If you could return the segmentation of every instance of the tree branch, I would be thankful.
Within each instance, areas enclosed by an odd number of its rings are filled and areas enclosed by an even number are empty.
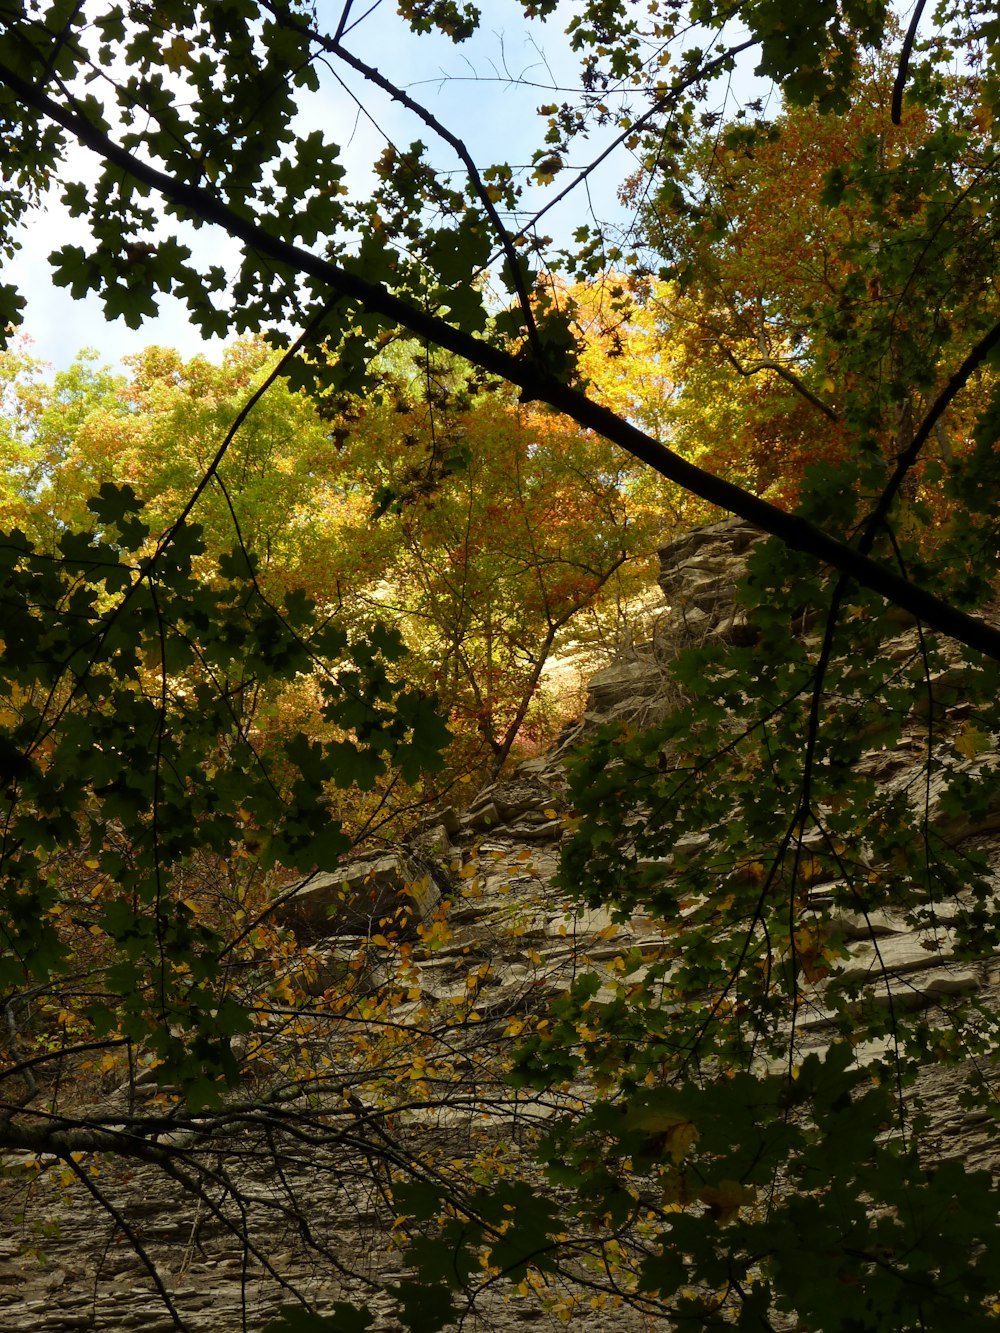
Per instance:
[[[201,186],[186,184],[136,158],[83,116],[66,108],[8,66],[0,62],[0,79],[22,102],[54,121],[81,143],[139,183],[159,193],[178,210],[203,222],[211,222],[259,253],[326,284],[334,292],[440,346],[521,388],[527,398],[539,400],[621,447],[662,476],[713,505],[746,519],[790,546],[815,557],[918,617],[930,626],[1000,661],[1000,630],[957,609],[870,559],[866,554],[807,522],[688,462],[623,419],[540,369],[533,360],[514,356],[452,325],[337,264],[281,239],[227,205]],[[985,355],[985,349],[975,362],[972,353],[927,418],[913,443],[922,443],[933,422]],[[989,347],[1000,340],[1000,324],[988,335]]]
[[[755,46],[755,39],[749,39],[732,47],[722,55],[704,65],[692,77],[679,79],[671,88],[669,92],[658,98],[647,111],[628,124],[599,155],[577,172],[573,180],[546,203],[530,220],[530,226],[535,226],[544,215],[554,208],[587,179],[613,153],[635,134],[646,126],[680,97],[682,93],[703,79],[709,79],[730,60]]]
[[[176,1307],[155,1263],[136,1231],[122,1212],[95,1184],[86,1170],[82,1168],[71,1154],[66,1154],[63,1159],[68,1167],[101,1208],[109,1215],[118,1231],[123,1234],[151,1280],[160,1299],[177,1328],[187,1333],[191,1326],[183,1319]]]
[[[840,422],[838,414],[814,394],[795,373],[781,363],[770,358],[762,358],[748,366],[744,366],[730,349],[722,346],[723,353],[741,376],[748,377],[762,370],[772,370],[788,383],[806,400],[835,423]]]
[[[897,74],[892,93],[891,106],[891,119],[893,124],[900,125],[902,116],[902,100],[907,79],[910,57],[926,0],[918,0],[902,46]]]
[[[936,427],[946,409],[994,348],[1000,345],[1000,321],[998,321],[973,348],[929,409],[907,448],[897,456],[896,466],[875,508],[865,523],[863,532],[858,542],[858,549],[865,554],[870,550],[877,534],[882,528],[901,485],[907,474],[915,463],[924,445]],[[929,624],[935,624],[925,616]]]

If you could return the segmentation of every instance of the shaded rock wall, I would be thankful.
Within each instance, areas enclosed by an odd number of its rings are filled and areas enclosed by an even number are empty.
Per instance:
[[[585,715],[549,754],[530,760],[487,789],[466,810],[444,809],[424,821],[403,849],[348,865],[336,876],[316,877],[291,894],[281,910],[311,944],[318,964],[316,994],[346,975],[382,915],[391,915],[401,894],[412,921],[407,996],[397,1015],[403,1024],[413,1005],[448,1007],[475,980],[475,1039],[456,1028],[449,1038],[468,1063],[468,1099],[413,1114],[404,1130],[422,1143],[459,1143],[486,1127],[517,1161],[519,1136],[559,1109],[559,1098],[519,1099],[490,1068],[490,1042],[502,1043],[510,1018],[536,1012],[584,967],[599,972],[613,994],[616,960],[633,948],[654,961],[664,944],[656,923],[640,914],[618,925],[602,910],[581,911],[553,889],[565,814],[563,755],[588,729],[609,718],[640,724],[661,715],[674,698],[668,663],[683,644],[715,637],[740,643],[750,632],[733,596],[746,553],[760,534],[734,520],[689,534],[661,552],[661,584],[667,604],[651,641],[592,678]],[[277,1166],[246,1139],[219,1156],[220,1167],[237,1174],[252,1205],[250,1216],[228,1211],[223,1187],[217,1216],[200,1207],[151,1165],[109,1166],[104,1184],[133,1234],[143,1241],[188,1328],[223,1333],[258,1325],[289,1295],[282,1282],[315,1300],[367,1299],[376,1317],[376,1333],[397,1328],[376,1288],[401,1272],[399,1258],[385,1241],[392,1222],[379,1191],[379,1161],[344,1140],[309,1147]],[[0,1327],[13,1333],[70,1330],[167,1329],[175,1326],[123,1228],[72,1180],[63,1186],[52,1176],[30,1196],[22,1178],[5,1182],[0,1199],[6,1218],[0,1243]],[[847,978],[871,982],[888,1003],[933,1008],[957,994],[977,993],[992,1007],[1000,1000],[1000,961],[967,962],[954,957],[950,902],[942,902],[920,933],[889,913],[835,923],[848,942]],[[930,1069],[924,1081],[934,1109],[929,1139],[940,1154],[996,1169],[998,1153],[991,1125],[957,1105],[955,1072]],[[538,1299],[504,1301],[498,1292],[468,1315],[467,1329],[496,1330],[563,1325]],[[804,1045],[820,1050],[832,1037],[822,983],[816,986],[799,1020]],[[906,784],[922,756],[904,740],[897,751],[869,756],[884,781]],[[635,1330],[650,1325],[637,1311],[607,1309],[594,1321],[581,1287],[580,1326]],[[448,939],[430,948],[417,928],[443,893],[450,902]],[[952,838],[976,837],[1000,866],[1000,813],[989,827],[948,828]],[[391,970],[369,946],[358,986],[377,990]],[[244,1253],[247,1234],[273,1259],[274,1271]],[[810,888],[818,907],[829,897],[833,882],[820,879]],[[298,1211],[305,1199],[313,1235],[304,1237]]]

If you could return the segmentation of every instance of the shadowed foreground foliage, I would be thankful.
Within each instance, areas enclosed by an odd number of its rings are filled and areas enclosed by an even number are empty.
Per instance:
[[[880,966],[878,923],[888,913],[930,933],[946,927],[955,959],[988,960],[999,932],[990,865],[963,839],[995,818],[1000,634],[992,617],[1000,542],[997,477],[997,17],[986,4],[916,6],[905,30],[874,0],[822,7],[754,0],[736,6],[585,4],[569,23],[580,86],[542,109],[542,138],[529,166],[474,160],[466,144],[377,64],[379,16],[264,0],[81,7],[0,2],[4,254],[53,188],[91,234],[52,255],[56,280],[136,327],[172,292],[204,333],[304,331],[231,422],[193,490],[153,525],[131,483],[106,478],[72,524],[4,535],[0,968],[5,1027],[0,1142],[16,1182],[61,1170],[104,1207],[183,1327],[163,1274],[101,1181],[107,1162],[151,1165],[207,1208],[277,1282],[288,1282],[247,1221],[251,1197],[226,1154],[267,1155],[276,1172],[341,1147],[398,1237],[409,1274],[389,1287],[403,1325],[433,1333],[498,1285],[547,1298],[557,1278],[663,1324],[840,1332],[994,1328],[1000,1307],[996,1184],[930,1153],[921,1081],[929,1067],[951,1065],[970,1114],[996,1117],[997,1014],[973,996],[914,1011],[897,1002]],[[503,411],[529,410],[563,437],[598,501],[619,515],[632,486],[609,446],[656,474],[673,515],[696,501],[734,512],[772,536],[754,550],[742,596],[747,632],[695,643],[671,665],[679,705],[657,729],[600,734],[574,766],[559,888],[583,903],[653,918],[664,941],[655,958],[624,958],[614,987],[585,970],[541,1013],[498,1030],[475,1004],[490,959],[470,956],[460,993],[428,1006],[414,980],[408,891],[333,976],[273,910],[296,876],[334,869],[350,844],[341,820],[379,784],[433,785],[447,733],[433,699],[410,685],[399,631],[335,615],[332,596],[266,582],[263,554],[219,542],[224,459],[239,428],[276,377],[313,396],[332,424],[384,389],[376,358],[403,331],[475,385],[500,382]],[[404,106],[422,140],[385,147],[369,194],[349,184],[332,139],[304,125],[330,69],[363,92],[367,109]],[[532,1161],[504,1162],[487,1133],[449,1158],[411,1126],[466,1099],[482,1115],[536,1106]],[[489,670],[439,621],[442,676],[475,702],[486,747],[502,765],[511,716],[489,708]],[[418,64],[429,43],[474,37],[479,11],[443,1],[399,7]],[[349,1300],[321,1313],[292,1285],[285,1333],[366,1328],[365,1300],[343,1276]],[[618,153],[631,222],[607,225],[582,203],[598,165]],[[472,475],[490,459],[474,431],[441,454],[432,420],[423,461]],[[403,467],[372,494],[374,510],[404,523],[421,478]],[[95,1111],[65,1091],[96,1071],[124,1078],[125,1103]],[[712,101],[742,58],[775,94],[737,107]],[[564,191],[578,210],[572,248],[558,251],[536,224]],[[895,783],[870,758],[903,743],[920,756],[921,783]],[[294,689],[317,705],[306,730],[258,724]],[[591,507],[599,582],[625,550]],[[864,976],[844,965],[845,922],[869,938],[875,961]],[[229,238],[226,265],[200,262],[191,224]],[[421,948],[444,947],[453,929],[446,905],[420,925]],[[830,1039],[821,1053],[802,1050],[806,1012],[819,1008]],[[288,1203],[304,1242],[336,1269],[340,1258],[313,1242],[301,1194]],[[557,537],[565,502],[541,519],[539,544]],[[96,182],[80,180],[79,145],[100,161]],[[159,1088],[148,1111],[135,1098],[143,1070]],[[20,298],[5,286],[0,323],[17,320]],[[510,697],[531,702],[534,657]],[[635,390],[613,364],[635,350]],[[391,955],[372,982],[370,950]],[[541,619],[560,620],[552,586]],[[426,579],[422,611],[441,606]]]

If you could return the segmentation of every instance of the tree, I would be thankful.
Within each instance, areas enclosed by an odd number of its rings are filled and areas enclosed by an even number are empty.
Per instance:
[[[448,709],[454,731],[466,740],[467,762],[483,764],[495,779],[517,739],[533,730],[535,743],[553,731],[543,722],[542,678],[548,659],[587,610],[596,608],[613,580],[620,593],[631,573],[624,566],[653,547],[664,521],[636,491],[634,469],[610,455],[605,442],[561,419],[487,393],[465,403],[361,404],[358,421],[344,423],[341,478],[363,495],[375,496],[380,514],[375,535],[369,509],[334,537],[338,586],[376,611],[399,615],[415,658],[425,663],[426,680]],[[363,552],[378,574],[360,589],[353,571]]]
[[[380,394],[321,405],[278,381],[233,439],[198,510],[205,548],[199,565],[204,576],[229,555],[235,535],[256,556],[256,583],[270,597],[298,590],[359,631],[390,615],[409,648],[408,676],[435,691],[455,733],[444,784],[460,770],[500,769],[518,737],[529,733],[535,745],[548,734],[542,676],[550,655],[585,610],[600,616],[601,596],[611,583],[620,597],[637,579],[624,565],[666,535],[661,516],[626,460],[613,460],[605,443],[557,419],[456,380],[451,389],[434,369],[430,388],[419,348],[386,349]],[[230,346],[220,366],[155,347],[131,359],[126,377],[95,371],[89,355],[45,385],[31,361],[8,355],[12,399],[5,452],[12,489],[9,519],[56,554],[61,533],[88,520],[87,500],[105,483],[127,483],[137,491],[150,526],[164,532],[179,515],[248,393],[273,369],[278,356],[259,339]]]
[[[858,431],[878,441],[887,467],[942,391],[951,369],[947,352],[956,330],[981,326],[983,288],[972,275],[992,268],[992,242],[972,212],[932,221],[934,195],[946,193],[939,172],[958,167],[972,196],[979,188],[978,146],[951,136],[946,150],[928,112],[916,105],[898,126],[888,116],[894,70],[884,62],[862,70],[850,112],[834,118],[815,108],[790,108],[767,130],[747,124],[694,136],[664,182],[661,166],[634,179],[651,246],[681,285],[692,365],[681,372],[686,394],[708,378],[707,401],[736,401],[739,437],[725,441],[728,453],[746,457],[764,493],[788,495],[810,460],[837,464],[850,454]],[[952,466],[951,438],[968,437],[985,406],[983,389],[973,383],[958,402],[951,401],[934,423],[934,452]],[[974,93],[954,91],[953,112]],[[896,433],[873,413],[895,414]],[[726,437],[709,426],[702,440]],[[958,279],[954,265],[968,265],[966,278]],[[925,249],[929,230],[938,249]]]
[[[668,450],[588,403],[565,383],[566,357],[572,343],[564,313],[544,291],[535,303],[522,262],[510,262],[509,283],[519,302],[495,328],[524,339],[527,356],[505,352],[467,332],[484,328],[490,319],[475,279],[489,249],[481,208],[492,224],[501,183],[482,185],[472,202],[442,188],[416,147],[408,153],[387,152],[381,166],[382,182],[368,201],[342,202],[329,182],[341,179],[334,146],[310,135],[286,164],[282,184],[262,186],[260,215],[248,216],[246,202],[271,154],[279,157],[295,107],[291,89],[316,86],[310,50],[337,55],[384,89],[387,82],[336,38],[315,31],[293,10],[267,9],[264,27],[276,45],[257,52],[247,37],[248,8],[209,6],[202,42],[227,48],[227,62],[242,69],[242,90],[229,106],[213,86],[208,64],[195,61],[184,24],[177,56],[199,111],[180,133],[175,104],[156,76],[159,38],[141,25],[133,32],[117,10],[98,26],[98,65],[128,40],[136,81],[121,94],[127,106],[150,105],[166,124],[149,132],[149,150],[168,165],[162,172],[130,151],[145,142],[134,130],[119,144],[103,125],[53,99],[22,71],[46,69],[45,52],[54,35],[44,25],[10,23],[2,75],[13,106],[12,144],[26,147],[22,195],[9,203],[12,221],[20,220],[55,167],[68,136],[109,163],[89,217],[96,237],[93,251],[70,245],[57,253],[56,277],[77,292],[99,290],[109,313],[136,320],[155,307],[155,292],[177,289],[203,331],[263,327],[289,310],[301,310],[312,342],[340,343],[337,375],[342,388],[358,385],[368,343],[387,322],[458,354],[600,433],[680,485],[799,546],[959,636],[988,648],[994,641],[988,630],[966,624],[955,609],[936,606],[887,570],[823,534],[686,463]],[[878,44],[885,20],[881,9],[861,6],[821,38],[802,22],[803,49],[789,53],[785,24],[754,8],[747,18],[754,36],[700,69],[697,59],[682,65],[673,90],[668,84],[656,102],[678,118],[691,115],[688,86],[716,75],[757,40],[762,44],[761,72],[788,80],[798,97],[843,106],[854,68],[849,53],[857,40]],[[155,190],[179,217],[218,226],[244,246],[244,265],[232,291],[239,304],[229,318],[211,298],[224,279],[215,266],[202,273],[176,239],[156,245],[143,238],[153,217],[136,202]],[[219,150],[243,114],[254,119],[258,158],[217,168],[207,145]],[[294,243],[320,233],[331,243],[333,228],[364,236],[357,260],[337,264]],[[644,35],[624,21],[630,39],[615,60],[642,80]],[[413,210],[420,204],[450,210],[456,229],[420,225]],[[398,221],[408,244],[420,242],[412,258],[390,249],[384,214]],[[447,7],[436,18],[456,41],[468,34],[470,19]],[[67,202],[73,211],[88,212],[86,188],[71,182]],[[993,344],[987,334],[970,351],[968,374],[985,359]],[[586,64],[592,81],[608,76],[594,73],[607,51],[598,43]],[[92,59],[83,45],[73,58],[64,44],[59,54],[73,66]],[[425,312],[437,296],[453,321]],[[440,287],[426,288],[423,251]],[[974,26],[967,40],[989,42],[989,29]],[[586,47],[590,31],[574,24],[574,43]],[[602,13],[593,33],[605,32],[615,16]],[[9,290],[7,315],[17,317],[18,297]],[[268,91],[264,106],[252,86],[259,77]],[[653,41],[674,35],[669,23],[660,34],[654,23]],[[309,295],[302,305],[296,286],[300,276]],[[207,190],[206,157],[216,178]],[[348,311],[364,310],[368,324]]]
[[[825,12],[761,2],[679,11],[590,4],[569,25],[584,73],[578,101],[544,108],[548,128],[533,165],[536,182],[555,182],[586,133],[613,124],[616,143],[640,155],[644,235],[734,376],[775,376],[763,406],[749,395],[745,429],[796,459],[820,426],[825,457],[802,477],[796,514],[694,465],[577,387],[577,312],[563,285],[535,267],[519,179],[505,161],[479,170],[463,142],[355,50],[349,4],[331,32],[300,5],[235,3],[166,5],[154,13],[6,9],[0,69],[17,188],[3,196],[7,237],[53,178],[95,239],[56,254],[59,279],[136,321],[175,289],[205,332],[300,325],[305,356],[281,363],[296,384],[343,395],[363,390],[371,355],[399,326],[601,435],[700,499],[737,513],[779,539],[755,555],[747,600],[757,644],[710,646],[675,665],[688,702],[658,733],[599,739],[573,785],[581,821],[564,859],[564,885],[624,913],[639,905],[678,925],[676,953],[605,1002],[583,976],[526,1044],[515,1076],[527,1085],[586,1077],[596,1093],[582,1113],[557,1124],[542,1151],[555,1182],[580,1187],[579,1216],[618,1236],[644,1203],[636,1172],[656,1183],[627,1294],[670,1317],[771,1329],[781,1317],[818,1330],[985,1327],[993,1321],[998,1237],[992,1184],[928,1160],[908,1088],[929,1058],[994,1060],[996,1017],[955,1005],[948,1029],[881,1009],[862,988],[831,987],[831,1054],[798,1060],[795,1033],[803,984],[839,963],[825,931],[838,912],[894,908],[926,921],[941,882],[953,893],[959,948],[980,957],[998,929],[985,870],[933,835],[928,810],[874,784],[855,761],[899,735],[917,697],[924,700],[927,781],[950,811],[987,809],[1000,634],[983,614],[995,581],[997,395],[992,370],[1000,329],[994,304],[996,25],[986,7],[941,8],[926,33],[920,5],[901,40],[883,5],[857,0]],[[145,556],[146,529],[129,492],[106,485],[92,504],[95,532],[61,536],[56,564],[20,536],[9,539],[10,613],[32,665],[8,667],[9,866],[19,879],[7,925],[9,986],[49,986],[65,952],[51,852],[83,838],[116,891],[95,923],[117,952],[87,1019],[119,1040],[147,1041],[196,1107],[220,1095],[218,1075],[236,1076],[228,1036],[261,1006],[229,1004],[215,965],[227,950],[171,891],[166,873],[203,837],[231,844],[245,809],[262,826],[281,815],[273,856],[293,866],[328,858],[337,845],[313,846],[319,789],[385,765],[432,763],[430,712],[391,677],[397,641],[379,632],[352,647],[301,599],[261,599],[245,551],[227,564],[219,607],[207,604],[187,512]],[[443,1248],[416,1240],[410,1253],[438,1306],[405,1281],[396,1294],[411,1327],[442,1327],[472,1272],[520,1274],[561,1262],[564,1227],[540,1184],[473,1189],[425,1169],[396,1194],[409,1217],[440,1220]],[[385,151],[371,197],[343,194],[336,148],[320,132],[296,134],[292,117],[329,60],[410,109],[461,161],[461,190],[420,144]],[[291,774],[272,781],[231,721],[212,674],[235,640],[250,637],[254,669],[279,676],[337,661],[328,707],[345,740],[290,745]],[[786,100],[779,114],[700,122],[705,90],[750,50]],[[762,209],[779,179],[796,183],[796,209],[832,258],[818,287],[798,265],[774,272],[790,245]],[[152,195],[179,221],[219,227],[242,246],[236,279],[196,262],[181,235],[156,232]],[[60,1154],[117,1144],[34,1121],[30,1095],[8,1111],[5,1143]],[[412,28],[468,37],[479,15],[446,2],[402,9]],[[957,736],[933,730],[940,673],[961,677],[973,715]],[[587,227],[577,233],[579,272],[640,265]],[[831,907],[817,916],[804,891],[814,855],[841,874]],[[918,618],[919,629],[901,661],[881,650],[893,627],[884,600]],[[96,186],[84,188],[61,163],[67,143],[86,145],[104,164]],[[224,751],[222,814],[180,798],[211,785],[203,754]],[[308,1121],[317,1133],[347,1103],[369,1151],[372,1107],[356,1108],[343,1089]],[[851,1053],[855,1024],[891,1038],[889,1054],[864,1064]],[[178,1111],[198,1145],[216,1144],[223,1121]],[[135,753],[153,736],[163,762],[136,788]],[[496,260],[505,298],[491,306],[481,274]],[[683,48],[689,21],[711,34],[710,52]],[[146,835],[124,854],[104,840],[116,828]],[[832,147],[829,171],[802,152],[816,138]],[[970,1101],[996,1100],[988,1075],[969,1082]],[[33,1064],[15,1054],[11,1076],[29,1085]],[[692,391],[710,401],[721,362]],[[865,63],[879,49],[893,85]],[[650,862],[668,846],[671,879]],[[775,486],[759,463],[747,485]],[[959,660],[932,631],[962,645]]]

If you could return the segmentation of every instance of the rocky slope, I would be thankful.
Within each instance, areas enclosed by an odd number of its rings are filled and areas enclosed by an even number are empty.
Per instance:
[[[750,632],[733,596],[747,551],[760,534],[735,520],[689,534],[660,554],[665,607],[652,640],[592,678],[586,711],[553,749],[482,792],[467,810],[443,809],[417,829],[406,847],[359,860],[336,876],[317,876],[288,897],[281,916],[314,951],[307,987],[319,1007],[347,977],[360,997],[397,987],[394,1015],[400,1026],[448,1009],[464,996],[463,1021],[446,1027],[451,1096],[411,1110],[393,1132],[421,1150],[445,1155],[472,1141],[490,1145],[498,1171],[516,1169],[522,1139],[566,1100],[517,1096],[498,1078],[491,1053],[506,1047],[519,1019],[536,1012],[586,967],[614,986],[616,960],[633,948],[654,959],[663,942],[654,922],[640,915],[616,926],[604,911],[579,911],[551,887],[564,830],[564,755],[592,727],[611,718],[641,725],[663,714],[678,697],[668,665],[681,644],[713,638],[740,644]],[[320,1303],[349,1298],[368,1302],[380,1331],[396,1328],[379,1288],[403,1272],[382,1187],[394,1152],[388,1134],[380,1154],[378,1133],[332,1135],[273,1156],[263,1121],[232,1145],[215,1142],[215,1207],[193,1201],[183,1188],[183,1151],[173,1179],[151,1161],[122,1166],[105,1159],[98,1182],[111,1207],[92,1198],[87,1179],[64,1169],[24,1172],[24,1162],[7,1162],[0,1255],[0,1328],[45,1333],[67,1330],[253,1330],[297,1291]],[[1000,963],[964,963],[953,957],[952,906],[942,901],[930,927],[919,934],[889,913],[839,923],[850,942],[849,973],[878,980],[888,1003],[929,1008],[956,994],[977,994],[993,1006],[1000,998]],[[504,1329],[584,1312],[592,1294],[569,1271],[543,1291],[508,1300],[490,1288],[470,1313],[465,1328]],[[954,1073],[925,1077],[934,1104],[931,1137],[941,1154],[996,1168],[998,1151],[988,1124],[956,1105]],[[410,919],[403,989],[398,958],[371,946],[376,923],[405,887]],[[883,782],[906,784],[919,757],[903,740],[897,752],[868,756]],[[1000,867],[1000,800],[993,820],[947,830],[953,838],[974,837]],[[820,1050],[831,1037],[820,986],[801,1024],[806,1043]],[[610,1304],[601,1311],[601,1328],[639,1329],[657,1318]],[[436,936],[426,928],[441,900],[448,901],[447,923]],[[342,1060],[347,1049],[341,1034],[323,1048]],[[831,887],[820,879],[810,890],[818,904]],[[417,1056],[404,1044],[400,1059]]]

